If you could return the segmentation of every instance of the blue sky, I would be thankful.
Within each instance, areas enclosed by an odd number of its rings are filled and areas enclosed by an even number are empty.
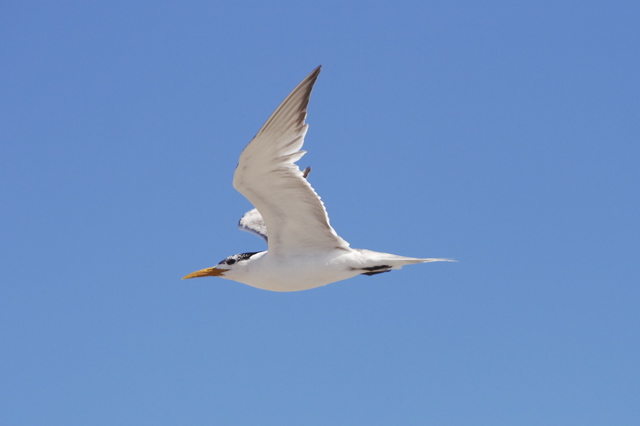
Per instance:
[[[640,419],[639,165],[640,161],[640,9],[635,2],[443,2],[6,2],[0,8],[0,186],[2,203],[0,237],[0,422],[4,425],[209,425],[214,424],[403,425],[633,425]],[[265,249],[260,239],[236,230],[237,219],[252,206],[231,187],[232,175],[241,150],[290,90],[320,63],[324,66],[311,99],[304,166],[313,165],[310,181],[325,201],[334,227],[352,246],[419,257],[451,257],[460,262],[420,265],[372,277],[363,276],[306,292],[278,294],[219,279],[180,280],[187,272],[213,265],[230,254]]]

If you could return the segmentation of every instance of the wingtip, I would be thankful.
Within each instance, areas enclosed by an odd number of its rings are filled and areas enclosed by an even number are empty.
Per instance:
[[[308,81],[308,80],[312,80],[314,84],[322,68],[322,65],[318,65],[307,77],[305,80]]]
[[[316,82],[315,81],[320,73],[322,68],[322,65],[318,65],[315,69],[314,68],[305,79],[303,82],[307,81],[311,81],[313,82],[312,85]]]

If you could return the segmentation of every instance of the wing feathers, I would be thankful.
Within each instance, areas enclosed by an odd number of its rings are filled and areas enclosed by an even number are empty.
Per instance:
[[[331,226],[324,205],[295,163],[306,153],[301,150],[308,127],[305,123],[307,107],[313,86],[320,71],[319,66],[293,90],[271,116],[255,137],[244,149],[234,176],[234,187],[246,197],[254,205],[261,215],[268,230],[269,240],[269,252],[286,253],[341,247],[348,247],[348,243],[338,236]]]

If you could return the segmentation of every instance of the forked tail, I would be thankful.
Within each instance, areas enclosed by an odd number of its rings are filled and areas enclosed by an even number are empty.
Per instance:
[[[366,260],[361,267],[357,268],[358,270],[362,271],[361,274],[369,276],[394,270],[399,269],[406,265],[421,263],[444,261],[454,262],[457,260],[442,258],[415,258],[396,255],[359,249],[360,252],[365,255]]]

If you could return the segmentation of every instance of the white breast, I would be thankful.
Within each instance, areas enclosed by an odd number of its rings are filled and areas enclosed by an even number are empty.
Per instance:
[[[307,252],[297,256],[277,256],[268,252],[253,257],[246,267],[233,273],[225,274],[224,278],[240,282],[261,289],[284,292],[306,290],[353,277],[362,272],[349,266],[354,253],[348,249],[337,249],[330,251],[311,253]]]

